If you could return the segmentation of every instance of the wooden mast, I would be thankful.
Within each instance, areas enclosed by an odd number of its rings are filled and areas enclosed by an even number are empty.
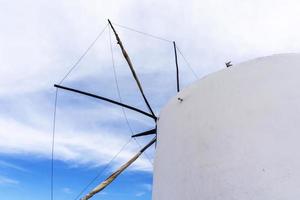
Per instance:
[[[111,183],[126,169],[135,161],[138,159],[141,154],[153,144],[156,142],[156,137],[154,138],[133,157],[126,163],[123,165],[117,170],[112,174],[105,180],[97,186],[90,192],[85,196],[82,198],[80,199],[83,200],[87,200],[94,196],[94,195],[98,193],[108,186]]]
[[[145,95],[139,80],[133,67],[133,65],[130,58],[123,45],[122,42],[113,26],[110,20],[108,19],[109,24],[113,31],[116,38],[117,42],[121,49],[123,55],[128,64],[134,78],[136,82],[144,100],[149,110],[154,117],[155,115]]]

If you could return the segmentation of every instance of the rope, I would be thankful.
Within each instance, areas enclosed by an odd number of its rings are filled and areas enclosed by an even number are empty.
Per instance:
[[[85,191],[98,179],[109,166],[112,162],[123,150],[131,141],[132,139],[131,137],[130,140],[126,143],[125,144],[120,150],[105,166],[90,182],[86,185],[74,199],[75,200],[77,200],[83,193]],[[112,46],[111,35],[111,31],[109,27],[109,35],[110,47],[112,59],[115,80],[118,93],[118,95],[121,103],[121,97],[119,88],[118,81],[116,77],[115,63],[113,53]],[[126,113],[124,108],[122,107],[123,112],[126,117],[126,115]],[[127,117],[126,118],[127,120],[128,125],[129,123]]]
[[[87,54],[91,48],[92,48],[103,33],[106,29],[108,25],[108,24],[103,28],[105,29],[102,29],[95,39],[88,47],[85,51],[79,58],[72,66],[65,76],[62,79],[59,83],[60,84],[66,79],[77,66],[80,62]]]
[[[53,117],[53,124],[52,135],[52,139],[51,156],[51,200],[53,200],[53,196],[54,192],[53,194],[54,177],[54,151],[55,137],[56,121],[56,115],[57,103],[58,89],[57,87],[55,94],[54,108]]]
[[[118,152],[104,167],[105,168],[102,168],[94,178],[86,185],[74,199],[75,200],[77,200],[83,193],[85,191],[97,180],[110,165],[118,156],[131,141],[132,139],[131,137],[128,142],[126,142]]]
[[[122,28],[125,29],[141,34],[155,39],[161,40],[163,41],[172,43],[172,41],[161,37],[157,36],[144,32],[138,30],[122,25],[114,23],[113,24]]]
[[[116,23],[112,23],[115,25],[124,29],[126,29],[143,35],[156,39],[161,40],[167,42],[173,43],[173,41],[157,36],[144,32],[138,30],[122,25]],[[186,63],[189,69],[190,69],[194,76],[195,76],[196,80],[200,78],[199,77],[185,57],[181,51],[176,44],[176,48],[179,52],[183,58],[183,59]]]
[[[184,60],[191,71],[196,78],[196,80],[200,78],[199,77],[193,69],[192,67],[185,57],[181,51],[176,44],[176,48],[181,55],[183,59]]]
[[[109,28],[109,35],[110,47],[112,63],[114,75],[115,82],[118,96],[120,102],[122,103],[122,99],[119,86],[115,64],[114,56],[113,52],[111,36],[111,28]],[[121,108],[124,116],[125,121],[130,131],[131,135],[131,137],[134,133],[133,128],[131,126],[126,113],[125,109],[123,107]],[[153,164],[150,159],[148,155],[144,152],[145,155],[148,160],[153,167]],[[140,148],[142,148],[141,146],[136,139],[135,137],[134,139],[136,143],[137,143]]]
[[[119,100],[119,102],[123,103],[121,95],[118,81],[117,76],[115,65],[114,55],[113,52],[111,36],[111,28],[109,28],[109,37],[110,47],[112,63],[114,75],[114,78],[116,86],[118,96]],[[131,137],[134,133],[132,127],[131,127],[125,110],[123,107],[121,108],[127,125],[129,128],[131,133]]]

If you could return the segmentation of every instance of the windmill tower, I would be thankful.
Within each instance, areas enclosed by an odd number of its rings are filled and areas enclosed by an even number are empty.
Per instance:
[[[160,115],[158,123],[158,133],[154,173],[153,200],[193,200],[197,199],[214,200],[231,200],[235,199],[252,200],[278,199],[283,200],[300,198],[300,156],[299,151],[300,131],[300,77],[300,56],[296,54],[287,54],[261,58],[236,65],[205,77],[181,92],[164,107]]]

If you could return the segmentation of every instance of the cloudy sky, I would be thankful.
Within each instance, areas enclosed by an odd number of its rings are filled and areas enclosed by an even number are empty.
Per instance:
[[[138,0],[118,1],[86,0],[50,0],[0,0],[0,183],[0,195],[12,200],[50,199],[51,149],[55,92],[53,84],[61,81],[64,76],[106,26],[109,17],[112,21],[130,55],[148,98],[157,115],[170,98],[176,94],[174,57],[171,41],[175,40],[184,58],[179,53],[179,60],[181,76],[181,86],[185,87],[200,78],[225,67],[225,62],[230,61],[234,64],[258,57],[281,53],[300,52],[300,31],[299,24],[300,2],[287,0],[283,1],[271,0],[246,0],[176,1],[172,0],[156,1],[142,1]],[[126,122],[122,109],[94,99],[64,91],[58,91],[54,159],[54,200],[75,199],[80,192],[98,173],[104,171],[89,189],[132,156],[144,144],[152,138],[142,138],[137,141],[129,139],[131,134],[150,129],[155,126],[152,120],[128,110],[126,112],[130,127]],[[114,37],[110,37],[109,29],[105,29],[91,49],[72,72],[61,84],[119,100],[117,86],[123,102],[147,110],[117,45]],[[150,200],[154,152],[153,147],[113,184],[95,198],[108,200],[119,199],[137,199]],[[151,37],[129,30],[119,25],[125,26],[163,38],[169,41]],[[106,164],[122,149],[107,168]],[[115,67],[116,77],[114,73],[113,62]]]

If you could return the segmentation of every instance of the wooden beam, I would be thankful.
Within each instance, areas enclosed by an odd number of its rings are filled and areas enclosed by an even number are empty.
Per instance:
[[[128,64],[134,78],[136,82],[144,100],[149,110],[154,117],[155,115],[145,95],[139,80],[137,75],[133,67],[133,65],[130,58],[123,45],[122,42],[113,26],[110,20],[108,19],[109,24],[113,31],[116,38],[117,42],[121,49],[123,55]]]
[[[135,161],[136,161],[143,152],[156,142],[156,137],[155,137],[133,157],[126,163],[123,165],[106,179],[85,196],[80,200],[87,200],[94,196],[96,194],[100,192],[116,179],[122,172],[126,169]]]

